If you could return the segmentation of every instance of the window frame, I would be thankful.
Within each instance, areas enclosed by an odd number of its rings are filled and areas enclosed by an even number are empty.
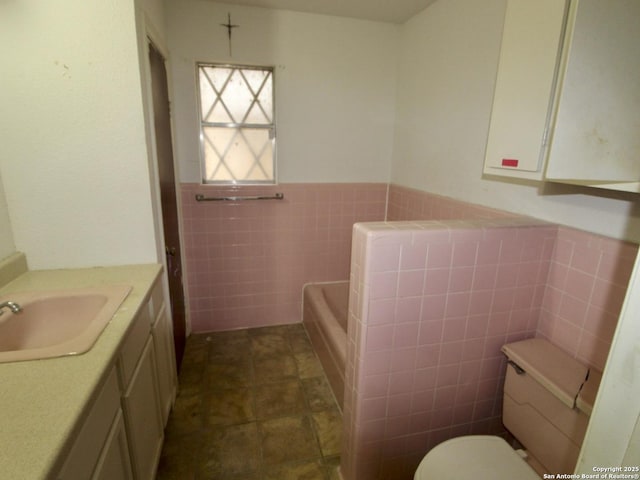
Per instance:
[[[277,136],[276,113],[275,72],[275,66],[234,64],[209,62],[196,62],[195,66],[197,106],[198,112],[199,158],[201,177],[201,183],[206,185],[225,186],[277,185]],[[235,123],[229,122],[205,122],[203,118],[202,98],[200,76],[200,72],[203,67],[225,68],[237,70],[254,70],[271,72],[271,95],[272,107],[270,124]],[[272,168],[273,174],[271,179],[261,180],[210,180],[206,178],[205,138],[204,127],[220,127],[238,130],[245,128],[252,128],[268,130],[272,144]]]

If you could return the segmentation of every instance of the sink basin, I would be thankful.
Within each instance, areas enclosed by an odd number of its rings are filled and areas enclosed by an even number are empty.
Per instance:
[[[19,304],[22,308],[21,312],[13,313],[6,307],[0,317],[0,362],[7,362],[38,359],[80,354],[89,351],[131,290],[129,286],[114,285],[80,289],[39,292],[19,292],[3,295],[0,302],[9,301]]]

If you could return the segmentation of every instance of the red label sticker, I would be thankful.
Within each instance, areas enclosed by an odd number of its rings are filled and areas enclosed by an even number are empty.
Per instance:
[[[504,167],[517,167],[519,162],[518,159],[511,159],[503,158],[501,164]]]

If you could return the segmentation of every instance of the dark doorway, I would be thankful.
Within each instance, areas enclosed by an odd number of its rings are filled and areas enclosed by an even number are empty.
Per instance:
[[[167,264],[167,270],[176,357],[176,364],[179,371],[184,352],[186,335],[186,326],[184,292],[182,281],[182,267],[175,177],[167,75],[165,67],[165,59],[150,41],[149,46],[149,55],[152,89],[155,135],[162,214]]]

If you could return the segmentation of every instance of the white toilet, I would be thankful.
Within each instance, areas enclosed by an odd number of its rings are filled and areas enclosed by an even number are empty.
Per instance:
[[[504,388],[503,421],[506,428],[525,448],[526,452],[516,451],[502,438],[495,436],[474,435],[454,438],[437,445],[424,457],[414,475],[414,480],[477,480],[524,479],[539,480],[542,473],[573,473],[602,374],[583,365],[544,339],[529,339],[503,346],[502,350],[509,360]]]

